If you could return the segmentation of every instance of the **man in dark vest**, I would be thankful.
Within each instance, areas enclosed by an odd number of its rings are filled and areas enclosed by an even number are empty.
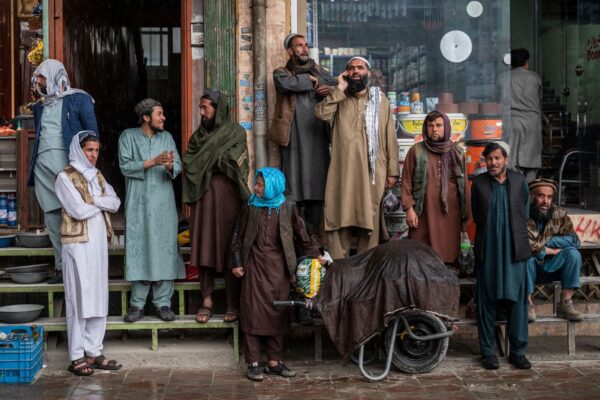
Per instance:
[[[287,197],[296,203],[303,218],[306,222],[309,234],[317,233],[321,223],[326,181],[330,158],[329,151],[329,137],[327,123],[315,118],[315,105],[330,93],[338,81],[309,57],[306,37],[292,32],[284,41],[284,46],[289,57],[287,64],[274,70],[273,77],[276,90],[276,99],[275,112],[269,132],[269,140],[279,145],[283,170],[287,183]]]
[[[498,369],[499,365],[495,352],[495,328],[496,312],[498,307],[506,310],[507,329],[510,345],[509,363],[520,369],[527,369],[532,367],[525,355],[528,342],[527,307],[527,261],[531,256],[527,228],[529,216],[529,195],[527,183],[523,175],[508,169],[508,146],[502,142],[493,142],[486,145],[483,152],[487,166],[487,173],[479,175],[473,179],[472,194],[472,212],[476,226],[475,251],[477,274],[477,284],[476,289],[478,333],[483,366],[487,369]]]
[[[467,218],[467,201],[465,193],[465,178],[463,158],[463,152],[457,144],[451,141],[451,123],[447,115],[438,111],[431,111],[425,118],[422,131],[423,141],[412,146],[407,154],[402,173],[401,190],[402,204],[406,214],[406,221],[409,227],[409,238],[426,244],[433,248],[446,264],[458,267],[457,261],[459,252],[461,230],[466,232]]]

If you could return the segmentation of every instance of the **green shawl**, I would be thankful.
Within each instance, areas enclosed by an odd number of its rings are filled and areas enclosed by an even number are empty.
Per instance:
[[[225,94],[221,95],[218,102],[214,129],[209,132],[201,126],[194,132],[189,142],[188,149],[183,158],[183,203],[195,203],[207,192],[214,171],[219,171],[238,184],[241,196],[244,201],[249,197],[250,193],[247,183],[247,178],[249,170],[248,161],[248,155],[245,130],[239,125],[229,121],[229,108]]]

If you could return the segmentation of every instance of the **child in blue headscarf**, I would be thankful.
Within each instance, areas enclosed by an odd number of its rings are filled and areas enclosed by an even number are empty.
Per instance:
[[[242,212],[238,226],[234,235],[232,269],[232,273],[241,280],[240,317],[245,346],[245,359],[248,364],[246,376],[252,380],[259,381],[263,380],[263,368],[260,363],[260,338],[266,336],[266,347],[267,363],[264,368],[264,372],[291,378],[297,374],[285,366],[282,360],[283,338],[289,326],[289,312],[285,309],[277,309],[272,306],[272,300],[288,300],[290,290],[290,282],[294,282],[297,262],[294,244],[294,239],[304,251],[304,255],[316,258],[320,257],[318,247],[313,243],[308,235],[303,221],[299,216],[293,203],[286,200],[284,193],[286,184],[284,174],[276,168],[267,167],[256,170],[254,193],[250,198],[247,206]]]

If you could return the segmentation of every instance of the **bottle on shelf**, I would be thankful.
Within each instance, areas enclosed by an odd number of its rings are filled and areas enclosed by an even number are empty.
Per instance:
[[[7,223],[8,227],[13,228],[17,227],[17,217],[16,202],[16,198],[15,193],[9,193],[8,199],[7,210]]]
[[[8,222],[8,210],[7,197],[6,193],[0,193],[0,226],[6,226]]]

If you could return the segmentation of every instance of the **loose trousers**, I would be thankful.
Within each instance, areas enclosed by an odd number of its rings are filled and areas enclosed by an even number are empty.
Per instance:
[[[283,347],[283,336],[259,336],[247,334],[244,334],[244,355],[245,361],[249,364],[260,361],[260,342],[261,338],[265,338],[266,344],[265,352],[267,357],[267,360],[282,361]]]
[[[103,340],[105,333],[106,323],[107,317],[78,318],[67,310],[67,315],[66,320],[67,324],[68,344],[69,355],[71,361],[79,359],[86,355],[90,357],[96,357],[101,355],[103,347]]]
[[[143,308],[145,305],[151,287],[152,289],[152,303],[158,308],[165,306],[171,307],[171,300],[174,290],[174,280],[163,280],[161,281],[132,281],[131,284],[132,288],[130,302],[130,306],[134,307]]]
[[[546,257],[543,264],[538,264],[535,257],[530,258],[527,263],[528,275],[528,281],[527,294],[533,293],[536,284],[549,283],[555,281],[561,281],[561,286],[563,289],[580,288],[580,274],[582,263],[582,258],[579,250],[574,247],[569,247],[562,249],[555,257]]]
[[[521,299],[517,302],[507,300],[491,301],[481,290],[477,290],[477,322],[480,350],[482,357],[495,355],[496,351],[495,340],[495,324],[498,306],[506,309],[507,324],[506,327],[509,340],[510,349],[510,353],[516,355],[525,355],[527,350],[528,338],[528,332],[527,309],[526,299]]]
[[[373,231],[355,227],[348,227],[333,231],[326,231],[329,252],[334,260],[348,257],[350,254],[351,241],[354,233],[358,239],[358,244],[357,253],[361,253],[374,247],[376,247],[379,243],[379,228]]]

